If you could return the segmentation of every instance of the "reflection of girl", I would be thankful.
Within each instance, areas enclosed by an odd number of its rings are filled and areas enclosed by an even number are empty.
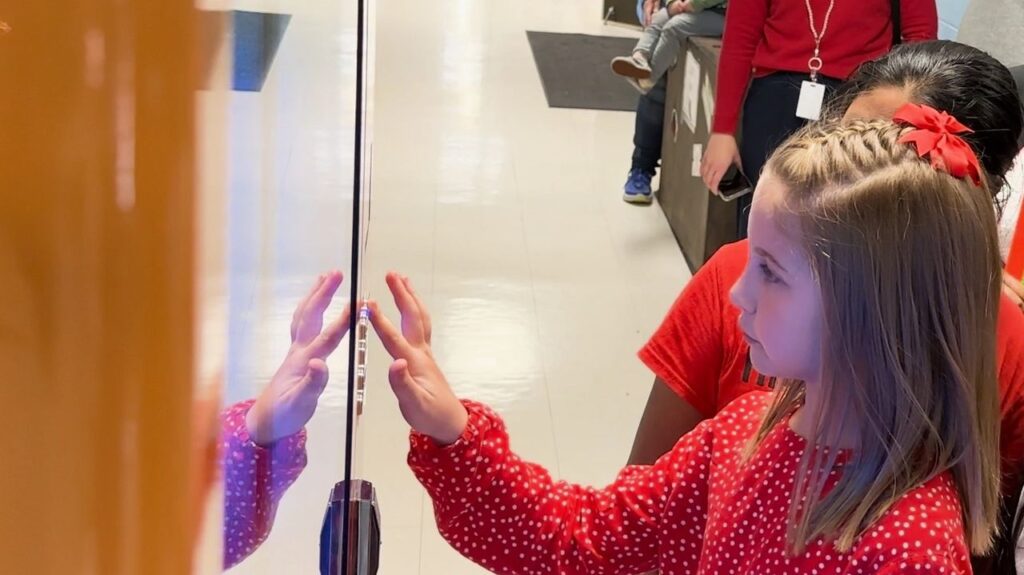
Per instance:
[[[224,568],[231,567],[252,553],[267,537],[272,526],[278,503],[286,490],[295,480],[306,465],[304,426],[312,416],[328,380],[328,372],[325,360],[337,347],[348,330],[350,310],[347,306],[338,319],[324,327],[323,316],[342,280],[341,273],[332,272],[320,277],[316,285],[295,310],[291,327],[292,344],[283,363],[259,398],[231,406],[222,413],[223,464],[225,493],[224,539]]]
[[[908,105],[896,114],[900,125],[887,121],[811,127],[783,144],[769,161],[752,208],[748,263],[732,294],[755,369],[781,379],[774,394],[749,394],[696,428],[653,465],[626,467],[613,485],[600,490],[553,481],[545,470],[514,455],[501,418],[483,405],[455,400],[430,350],[425,311],[403,283],[392,275],[387,279],[403,318],[401,333],[375,309],[371,319],[394,362],[388,375],[404,416],[414,428],[410,465],[433,499],[440,532],[459,552],[497,573],[637,573],[657,568],[662,573],[971,573],[969,553],[989,550],[997,524],[999,471],[994,312],[990,303],[998,297],[1000,264],[995,218],[977,159],[957,134],[963,132],[958,122],[928,107]]]

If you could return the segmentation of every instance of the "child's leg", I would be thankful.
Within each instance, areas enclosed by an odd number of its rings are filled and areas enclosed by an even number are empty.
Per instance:
[[[645,28],[638,42],[630,56],[614,58],[610,64],[613,72],[630,80],[639,91],[646,92],[654,82],[649,82],[642,86],[635,81],[641,79],[645,81],[651,77],[650,63],[652,51],[659,42],[664,26],[671,20],[666,7],[653,13],[651,25]]]
[[[662,24],[659,34],[660,39],[655,44],[649,59],[651,70],[651,79],[656,80],[664,74],[676,59],[687,38],[691,36],[721,36],[724,28],[724,16],[719,12],[712,10],[705,10],[696,14],[684,13],[672,17]]]
[[[638,42],[633,51],[634,54],[639,53],[643,54],[646,60],[650,60],[652,53],[660,38],[664,27],[671,20],[667,8],[663,8],[653,13],[652,18],[651,25],[644,29]]]

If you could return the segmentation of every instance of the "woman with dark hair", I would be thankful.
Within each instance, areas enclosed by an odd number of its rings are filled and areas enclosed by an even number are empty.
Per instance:
[[[934,41],[899,47],[885,57],[865,64],[839,90],[827,113],[848,118],[866,118],[891,115],[902,103],[911,100],[945,111],[955,110],[974,131],[964,137],[981,158],[995,203],[1000,212],[1006,201],[1009,190],[1005,178],[1024,143],[1024,131],[1019,92],[1024,86],[998,61],[986,53],[970,46],[952,41]],[[1020,307],[1024,307],[1024,289],[1018,279],[1007,275],[1004,279],[1004,292]]]
[[[831,114],[854,118],[889,116],[903,103],[909,100],[949,112],[975,131],[963,137],[977,153],[986,170],[993,193],[1001,193],[1005,184],[1004,176],[1010,169],[1019,150],[1023,123],[1018,87],[1012,74],[998,61],[984,52],[970,46],[951,41],[934,41],[899,46],[885,57],[866,63],[838,90],[829,110]]]
[[[1019,501],[1014,527],[1012,532],[1011,541],[1015,541],[1016,568],[1018,575],[1024,575],[1024,496],[1022,496]]]
[[[737,326],[738,311],[729,301],[728,292],[747,266],[747,242],[743,241],[722,247],[692,278],[638,357],[657,375],[637,433],[628,462],[647,465],[671,449],[678,439],[702,421],[713,416],[733,400],[749,392],[772,390],[776,381],[758,373],[749,360],[749,346]],[[924,103],[953,115],[974,132],[964,136],[981,160],[986,179],[993,184],[994,202],[999,184],[1019,152],[1018,140],[1024,127],[1024,112],[1014,79],[1006,68],[982,51],[949,40],[900,45],[891,53],[858,69],[826,113],[851,118],[889,117],[906,102]],[[1009,297],[1003,296],[999,311],[998,352],[1002,423],[1001,451],[1003,455],[1004,494],[1016,496],[1024,485],[1024,317]]]

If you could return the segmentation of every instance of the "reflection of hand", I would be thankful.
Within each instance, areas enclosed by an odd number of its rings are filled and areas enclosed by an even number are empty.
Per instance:
[[[334,271],[320,277],[316,285],[295,310],[291,327],[292,344],[281,366],[248,413],[245,426],[254,442],[265,446],[300,431],[314,414],[318,400],[328,381],[328,371],[325,360],[339,345],[349,326],[350,306],[346,307],[335,321],[324,327],[323,316],[343,278],[340,272]]]
[[[731,134],[713,133],[710,138],[702,159],[700,168],[701,176],[706,185],[711,192],[717,194],[719,183],[731,165],[741,166],[741,162],[738,148],[735,137]]]
[[[408,279],[389,272],[386,280],[401,315],[401,332],[380,312],[376,302],[370,302],[371,321],[386,350],[395,360],[389,370],[389,380],[403,416],[413,429],[428,436],[445,445],[455,442],[463,432],[469,417],[464,407],[454,394],[433,357],[430,347],[431,322],[426,308],[412,290]]]
[[[1004,270],[1003,273],[1003,280],[1002,289],[1003,293],[1013,301],[1015,305],[1024,310],[1024,283],[1019,279],[1014,277]]]

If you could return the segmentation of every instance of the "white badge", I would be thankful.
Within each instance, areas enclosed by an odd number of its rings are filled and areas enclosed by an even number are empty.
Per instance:
[[[820,83],[805,80],[802,83],[796,112],[796,116],[808,120],[818,120],[820,117],[825,91],[825,85]]]

